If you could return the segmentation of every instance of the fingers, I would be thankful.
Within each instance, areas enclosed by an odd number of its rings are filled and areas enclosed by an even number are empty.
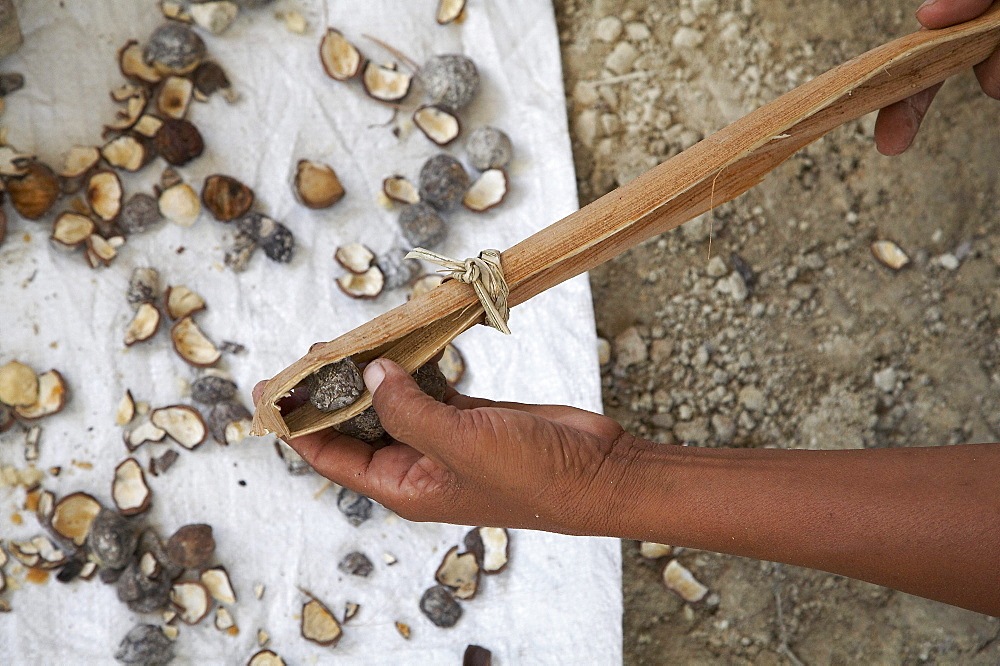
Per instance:
[[[1000,99],[1000,49],[992,54],[989,58],[973,68],[979,82],[984,92],[989,96],[995,99]]]
[[[368,473],[377,449],[359,440],[339,433],[331,428],[319,432],[289,440],[287,443],[321,475],[341,485],[346,485],[366,493],[373,482]]]
[[[269,380],[260,380],[254,387],[252,391],[252,400],[255,406],[257,404]]]
[[[930,105],[942,84],[937,84],[908,98],[884,108],[879,112],[875,126],[875,140],[878,151],[887,156],[899,155],[911,145],[919,129],[921,123]]]
[[[372,395],[374,407],[384,428],[393,439],[404,442],[432,458],[445,463],[456,459],[453,452],[462,438],[463,419],[460,410],[452,405],[439,402],[421,390],[411,376],[395,363],[381,358],[367,365],[364,371],[365,384]]]
[[[928,0],[917,9],[916,16],[919,22],[928,29],[935,29],[945,27],[970,20],[982,14],[991,4],[993,0]]]

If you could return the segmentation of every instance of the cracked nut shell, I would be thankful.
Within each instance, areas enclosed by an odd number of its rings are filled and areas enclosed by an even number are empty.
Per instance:
[[[448,154],[441,153],[428,159],[421,169],[419,176],[419,187],[421,199],[431,204],[439,210],[446,212],[455,209],[461,202],[464,195],[470,184],[470,177],[460,162]]]
[[[405,239],[411,246],[416,247],[432,248],[442,242],[447,237],[447,228],[446,223],[434,207],[422,201],[417,203],[408,205],[401,210],[398,220],[400,228]]]

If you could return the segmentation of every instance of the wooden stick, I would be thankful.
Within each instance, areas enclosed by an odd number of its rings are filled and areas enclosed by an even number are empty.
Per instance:
[[[842,124],[900,100],[981,62],[1000,46],[1000,5],[998,1],[982,16],[966,23],[938,30],[922,30],[876,48],[841,65],[769,103],[617,189],[503,252],[502,263],[511,290],[508,302],[512,307],[563,281],[599,265],[651,237],[675,227],[745,192],[792,154]],[[255,412],[253,434],[272,432],[287,438],[321,430],[355,416],[372,404],[367,391],[355,405],[325,414],[307,404],[283,416],[275,403],[316,369],[350,355],[362,362],[382,356],[395,360],[412,373],[459,334],[482,319],[482,311],[470,286],[451,281],[378,317],[331,342],[315,345],[305,356],[275,376],[266,387]]]

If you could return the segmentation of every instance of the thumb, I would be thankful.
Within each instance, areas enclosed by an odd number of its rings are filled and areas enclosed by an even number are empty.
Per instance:
[[[385,359],[377,359],[366,366],[363,377],[367,388],[372,395],[374,408],[384,428],[391,437],[410,446],[431,457],[446,462],[455,458],[452,452],[457,450],[462,440],[462,425],[465,419],[457,408],[438,401],[421,390],[413,378],[400,365]]]

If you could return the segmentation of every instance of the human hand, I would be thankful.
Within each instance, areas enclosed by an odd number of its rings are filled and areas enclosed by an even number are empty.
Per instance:
[[[637,442],[610,418],[571,407],[503,403],[468,397],[450,390],[444,402],[438,402],[419,389],[414,380],[397,364],[380,359],[365,367],[364,378],[383,426],[392,438],[388,445],[377,447],[329,429],[287,442],[322,476],[370,497],[408,520],[528,528],[569,533],[614,534],[622,500],[627,496],[622,485]],[[254,390],[255,403],[263,390],[263,381]]]
[[[884,155],[891,156],[901,154],[910,146],[932,101],[942,84],[937,84],[908,98],[884,108],[879,112],[875,127],[875,140],[877,149]],[[992,0],[926,0],[916,12],[917,19],[925,29],[937,29],[970,20],[980,15],[990,7]],[[984,92],[991,97],[1000,99],[1000,51],[996,51],[984,61],[974,67],[974,71]]]

